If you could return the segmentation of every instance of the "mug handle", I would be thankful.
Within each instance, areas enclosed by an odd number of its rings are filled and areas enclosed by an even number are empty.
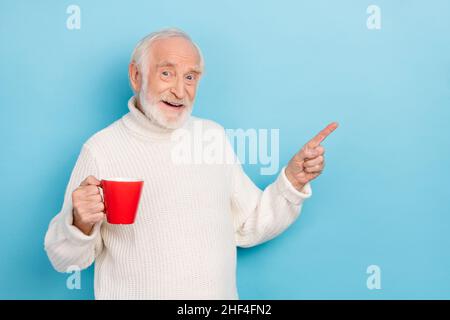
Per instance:
[[[97,187],[100,193],[102,201],[104,204],[104,199],[103,188],[103,184],[104,180],[100,180],[100,185],[98,186]]]

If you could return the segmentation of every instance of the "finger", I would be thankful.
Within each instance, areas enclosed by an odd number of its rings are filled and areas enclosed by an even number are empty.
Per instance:
[[[101,184],[101,180],[100,182],[95,176],[91,175],[89,176],[81,182],[80,186],[94,185],[97,186]]]
[[[78,202],[77,203],[78,211],[81,213],[87,213],[89,214],[96,213],[104,211],[104,206],[103,202],[82,201],[80,201]]]
[[[94,224],[103,220],[105,216],[106,215],[102,212],[99,212],[94,214],[89,217],[90,223],[93,223]]]
[[[99,203],[99,202],[103,202],[103,200],[100,194],[96,194],[94,195],[88,195],[86,198],[87,201]]]
[[[321,172],[323,170],[324,166],[323,164],[318,164],[320,165],[316,165],[311,167],[307,167],[305,168],[305,172],[310,173],[314,173]]]
[[[322,172],[317,172],[315,173],[308,173],[306,174],[306,178],[309,182],[310,181],[318,177],[321,173]]]
[[[297,152],[291,160],[292,161],[298,166],[303,167],[303,163],[305,158],[304,153],[303,147],[299,152]]]
[[[307,176],[309,174],[303,171],[299,173],[295,176],[298,182],[302,184],[306,184],[309,180]]]
[[[319,156],[310,160],[305,161],[304,163],[304,167],[314,167],[312,166],[318,165],[324,162],[324,158],[323,156]]]
[[[92,202],[87,205],[90,212],[95,213],[104,212],[104,206],[103,202],[98,202],[92,203]]]
[[[329,135],[338,127],[338,123],[336,122],[332,122],[325,128],[317,134],[314,138],[310,140],[307,144],[310,148],[314,148],[316,147]]]
[[[94,195],[100,195],[100,192],[97,186],[91,185],[86,185],[88,186],[83,186],[82,189],[84,193],[85,198],[86,197]]]
[[[325,153],[325,149],[324,147],[320,145],[314,148],[311,148],[307,145],[306,145],[300,150],[299,155],[299,159],[302,161],[306,159],[312,159],[322,155]]]
[[[311,148],[306,145],[301,151],[300,150],[299,156],[302,161],[308,159],[312,159],[317,157],[323,154],[323,146],[322,149],[319,149],[319,147],[315,148]]]
[[[315,148],[314,149],[317,155],[318,156],[322,155],[323,156],[325,152],[325,148],[322,146],[320,145]]]

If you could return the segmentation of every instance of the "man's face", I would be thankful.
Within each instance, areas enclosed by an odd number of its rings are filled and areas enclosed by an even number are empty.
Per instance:
[[[139,95],[140,104],[145,114],[156,121],[162,127],[174,129],[181,127],[192,112],[193,104],[199,79],[201,75],[200,64],[200,57],[194,45],[184,38],[178,37],[170,37],[172,38],[160,39],[153,42],[149,51],[149,64],[148,69],[143,71],[142,77],[142,85]]]

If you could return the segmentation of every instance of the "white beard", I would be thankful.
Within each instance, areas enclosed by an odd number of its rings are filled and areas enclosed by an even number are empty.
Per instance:
[[[163,111],[159,108],[157,104],[159,100],[152,99],[150,102],[147,98],[147,94],[146,89],[142,89],[139,93],[137,98],[138,98],[144,113],[146,117],[153,121],[158,125],[163,128],[168,129],[177,129],[183,126],[188,119],[191,113],[193,108],[193,104],[189,102],[185,104],[184,109],[178,117],[174,120],[170,120],[165,116]],[[143,88],[147,87],[144,84]]]

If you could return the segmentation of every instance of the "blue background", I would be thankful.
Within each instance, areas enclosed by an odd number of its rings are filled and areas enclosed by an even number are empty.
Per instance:
[[[280,166],[285,164],[300,147],[328,123],[336,119],[341,127],[325,141],[327,164],[324,174],[312,183],[313,197],[305,204],[301,217],[286,232],[266,244],[238,251],[238,288],[241,299],[345,299],[450,298],[450,38],[450,1],[365,1],[361,0],[315,1],[122,1],[15,1],[0,3],[1,64],[0,83],[1,182],[0,249],[0,298],[43,299],[93,299],[93,270],[82,271],[82,290],[67,290],[66,285],[67,274],[59,274],[52,269],[42,245],[49,221],[61,209],[65,188],[82,144],[86,139],[127,112],[126,103],[131,94],[128,84],[127,67],[132,49],[137,41],[149,32],[168,26],[176,26],[188,32],[203,50],[207,69],[199,89],[193,115],[213,119],[228,128],[280,128]],[[66,29],[67,8],[71,3],[81,7],[81,30]],[[381,30],[366,29],[367,8],[371,3],[381,7]],[[368,290],[366,268],[373,264],[380,266],[382,290]],[[259,165],[246,165],[245,170],[261,189],[273,181],[276,176],[259,176]]]

